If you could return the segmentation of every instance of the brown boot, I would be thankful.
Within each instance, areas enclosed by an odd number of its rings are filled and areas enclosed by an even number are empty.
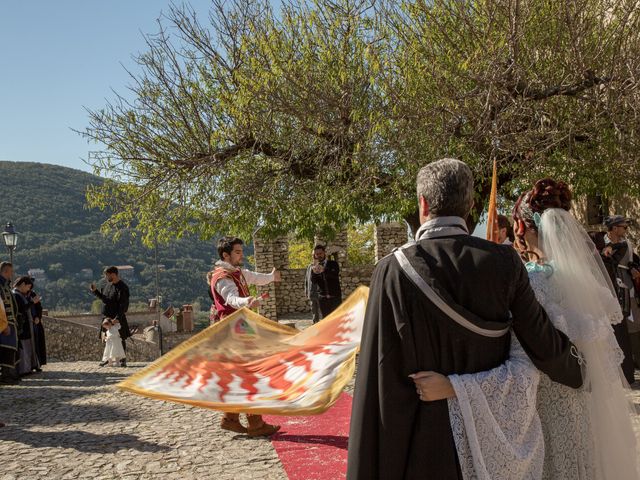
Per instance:
[[[233,413],[225,413],[221,421],[221,429],[232,431],[238,433],[247,433],[247,428],[243,426],[240,422],[239,418],[239,414]]]
[[[264,436],[266,437],[271,436],[282,428],[278,425],[271,425],[264,422],[261,415],[255,415],[247,414],[248,425],[248,435],[252,437]]]

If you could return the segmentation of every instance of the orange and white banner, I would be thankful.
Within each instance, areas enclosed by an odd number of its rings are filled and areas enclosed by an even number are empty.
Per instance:
[[[301,332],[293,328],[271,321],[248,309],[240,310],[189,339],[150,365],[118,385],[121,389],[149,397],[230,412],[300,415],[321,413],[332,405],[354,373],[356,354],[359,348],[368,293],[368,287],[359,287],[339,308],[326,318]]]

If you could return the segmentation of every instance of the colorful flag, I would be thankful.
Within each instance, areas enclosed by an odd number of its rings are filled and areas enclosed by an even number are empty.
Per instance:
[[[499,230],[497,202],[497,164],[494,158],[493,167],[492,182],[489,203],[488,210],[487,227],[486,236],[487,240],[497,243],[499,242]]]
[[[355,360],[360,342],[368,292],[368,287],[359,287],[336,311],[318,323],[302,331],[272,321],[246,308],[238,311],[189,339],[150,365],[118,385],[121,389],[145,396],[229,412],[295,415],[318,414],[326,410],[335,402],[355,371]]]

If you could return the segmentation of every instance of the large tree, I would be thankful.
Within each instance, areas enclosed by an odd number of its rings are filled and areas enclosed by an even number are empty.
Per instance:
[[[84,134],[106,146],[92,157],[96,171],[112,179],[89,193],[90,205],[115,207],[108,227],[137,224],[149,240],[191,230],[206,236],[224,230],[247,235],[260,226],[264,235],[292,232],[306,236],[357,222],[401,217],[416,225],[414,179],[418,167],[442,156],[457,156],[472,166],[478,178],[477,210],[481,210],[488,193],[490,162],[497,159],[505,195],[540,175],[553,174],[570,180],[579,192],[637,192],[638,88],[640,33],[637,0],[556,2],[539,0],[469,1],[440,0],[375,5],[363,0],[319,0],[299,4],[285,3],[275,12],[268,0],[238,0],[228,3],[215,0],[206,26],[188,9],[171,9],[158,35],[148,37],[148,51],[138,57],[142,74],[132,74],[131,101],[121,96],[102,110],[90,112],[90,125]]]
[[[387,55],[395,59],[395,68],[384,78],[385,95],[393,109],[393,135],[387,135],[399,157],[406,158],[453,156],[463,159],[474,168],[478,182],[479,205],[483,206],[489,192],[492,159],[497,160],[503,192],[507,197],[545,174],[569,180],[578,193],[639,194],[640,176],[638,172],[640,41],[640,3],[636,0],[576,0],[570,1],[526,0],[501,0],[462,1],[436,0],[407,4],[401,9],[390,7],[386,28],[390,31]]]

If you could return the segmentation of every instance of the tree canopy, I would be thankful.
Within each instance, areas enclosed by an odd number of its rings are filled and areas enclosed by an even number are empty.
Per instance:
[[[502,194],[508,197],[534,179],[548,174],[568,180],[578,193],[638,193],[637,155],[638,150],[640,49],[639,0],[576,0],[568,3],[545,0],[436,0],[401,3],[366,0],[318,0],[282,4],[275,10],[268,0],[213,0],[209,19],[199,19],[189,7],[173,8],[161,22],[159,34],[147,36],[148,50],[137,57],[142,73],[131,75],[131,100],[121,95],[98,111],[91,111],[85,135],[105,146],[91,158],[96,171],[110,179],[89,192],[90,205],[113,208],[108,227],[137,225],[147,240],[172,238],[176,232],[194,232],[206,237],[222,231],[248,236],[261,226],[261,236],[291,233],[308,238],[350,225],[386,219],[405,219],[415,228],[417,221],[414,181],[418,168],[441,157],[457,157],[471,165],[477,178],[476,218],[488,198],[492,160],[498,161]]]

